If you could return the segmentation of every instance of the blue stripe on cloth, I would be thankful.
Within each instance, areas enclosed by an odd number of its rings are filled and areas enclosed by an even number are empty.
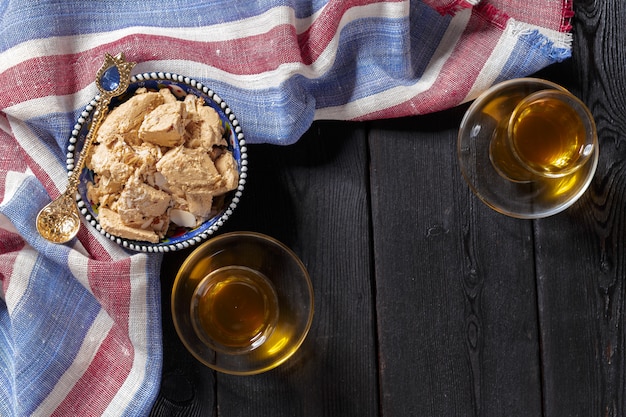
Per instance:
[[[409,24],[410,32],[410,43],[409,47],[410,55],[409,62],[414,75],[422,75],[430,62],[429,61],[434,54],[447,30],[452,19],[452,15],[442,16],[430,7],[420,2],[415,1],[411,1],[410,6]],[[432,23],[437,21],[437,25]]]
[[[347,25],[340,34],[339,45],[334,64],[326,73],[307,83],[306,90],[316,97],[316,108],[332,107],[370,96],[400,85],[412,85],[419,81],[429,63],[448,27],[449,18],[444,19],[447,23],[433,25],[432,20],[437,12],[420,3],[412,6],[411,19],[367,18],[356,20]]]
[[[295,14],[296,18],[305,18],[310,16],[322,9],[328,2],[330,0],[294,0],[290,2],[292,6],[295,10]]]
[[[0,299],[0,416],[5,416],[9,417],[15,415],[14,407],[18,404],[15,400],[15,364],[13,360],[14,355],[14,351],[13,347],[14,343],[11,334],[11,323],[6,304]]]
[[[514,52],[503,67],[495,83],[507,80],[526,76],[542,69],[551,64],[567,59],[571,56],[571,49],[562,47],[555,46],[553,42],[543,35],[537,30],[533,30],[521,35],[514,48]]]
[[[234,112],[240,122],[248,143],[291,144],[300,138],[312,123],[315,111],[315,98],[306,90],[307,80],[302,75],[294,75],[276,88],[257,90],[247,90],[236,87],[217,80],[197,79],[205,85],[209,86],[223,98]]]
[[[366,18],[352,22],[343,29],[340,35],[339,46],[333,67],[323,75],[307,83],[307,90],[316,97],[316,108],[321,108],[338,105],[383,91],[393,86],[410,83],[413,72],[408,60],[411,55],[410,46],[407,41],[409,32],[408,19],[388,19]],[[358,48],[349,47],[358,44]]]

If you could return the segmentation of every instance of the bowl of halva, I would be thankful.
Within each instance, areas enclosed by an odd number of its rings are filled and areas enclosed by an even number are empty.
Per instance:
[[[193,79],[172,73],[152,72],[132,76],[129,87],[124,94],[111,100],[108,113],[99,128],[80,179],[77,203],[80,211],[87,221],[103,235],[130,250],[146,252],[166,252],[180,250],[197,244],[211,237],[233,213],[243,192],[247,174],[247,152],[243,132],[236,117],[226,102],[209,87]],[[92,121],[99,97],[95,96],[79,116],[69,139],[67,169],[71,172]]]

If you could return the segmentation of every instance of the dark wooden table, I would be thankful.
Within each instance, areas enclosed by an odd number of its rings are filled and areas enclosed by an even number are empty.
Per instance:
[[[249,179],[240,205],[223,230],[250,230],[269,234],[291,247],[302,259],[310,273],[316,295],[314,323],[306,341],[293,358],[279,368],[257,376],[239,377],[212,372],[190,356],[179,340],[171,322],[169,297],[174,274],[188,251],[166,256],[162,270],[164,361],[161,391],[152,416],[299,416],[321,417],[488,416],[605,417],[626,415],[625,287],[626,265],[626,78],[626,3],[620,0],[575,1],[573,58],[535,75],[563,84],[587,103],[596,118],[601,149],[598,170],[588,191],[573,207],[552,217],[535,221],[510,218],[492,211],[473,195],[462,178],[456,158],[456,134],[466,106],[427,116],[367,123],[317,122],[297,144],[286,147],[249,145]]]

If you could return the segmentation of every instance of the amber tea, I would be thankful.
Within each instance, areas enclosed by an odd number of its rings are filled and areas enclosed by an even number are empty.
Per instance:
[[[541,90],[521,100],[502,129],[496,131],[490,147],[490,158],[496,169],[507,178],[516,181],[530,181],[535,176],[553,178],[569,175],[585,164],[593,152],[595,129],[592,117],[582,102],[567,92],[556,90]]]
[[[562,100],[545,96],[524,105],[511,122],[511,137],[513,148],[518,158],[534,171],[550,174],[557,174],[565,171],[570,172],[584,153],[587,142],[585,125],[576,110]]]
[[[216,270],[205,277],[195,291],[191,306],[192,320],[199,337],[216,350],[232,353],[242,353],[247,352],[261,345],[269,336],[275,327],[278,316],[278,303],[276,293],[271,282],[262,274],[249,268],[240,266],[228,266]]]

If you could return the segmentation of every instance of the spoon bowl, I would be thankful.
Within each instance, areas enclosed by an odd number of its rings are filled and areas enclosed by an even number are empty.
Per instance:
[[[80,228],[80,215],[74,198],[66,192],[58,198],[54,200],[43,208],[38,214],[36,223],[37,229],[41,236],[50,242],[62,244],[67,242],[75,236]]]

